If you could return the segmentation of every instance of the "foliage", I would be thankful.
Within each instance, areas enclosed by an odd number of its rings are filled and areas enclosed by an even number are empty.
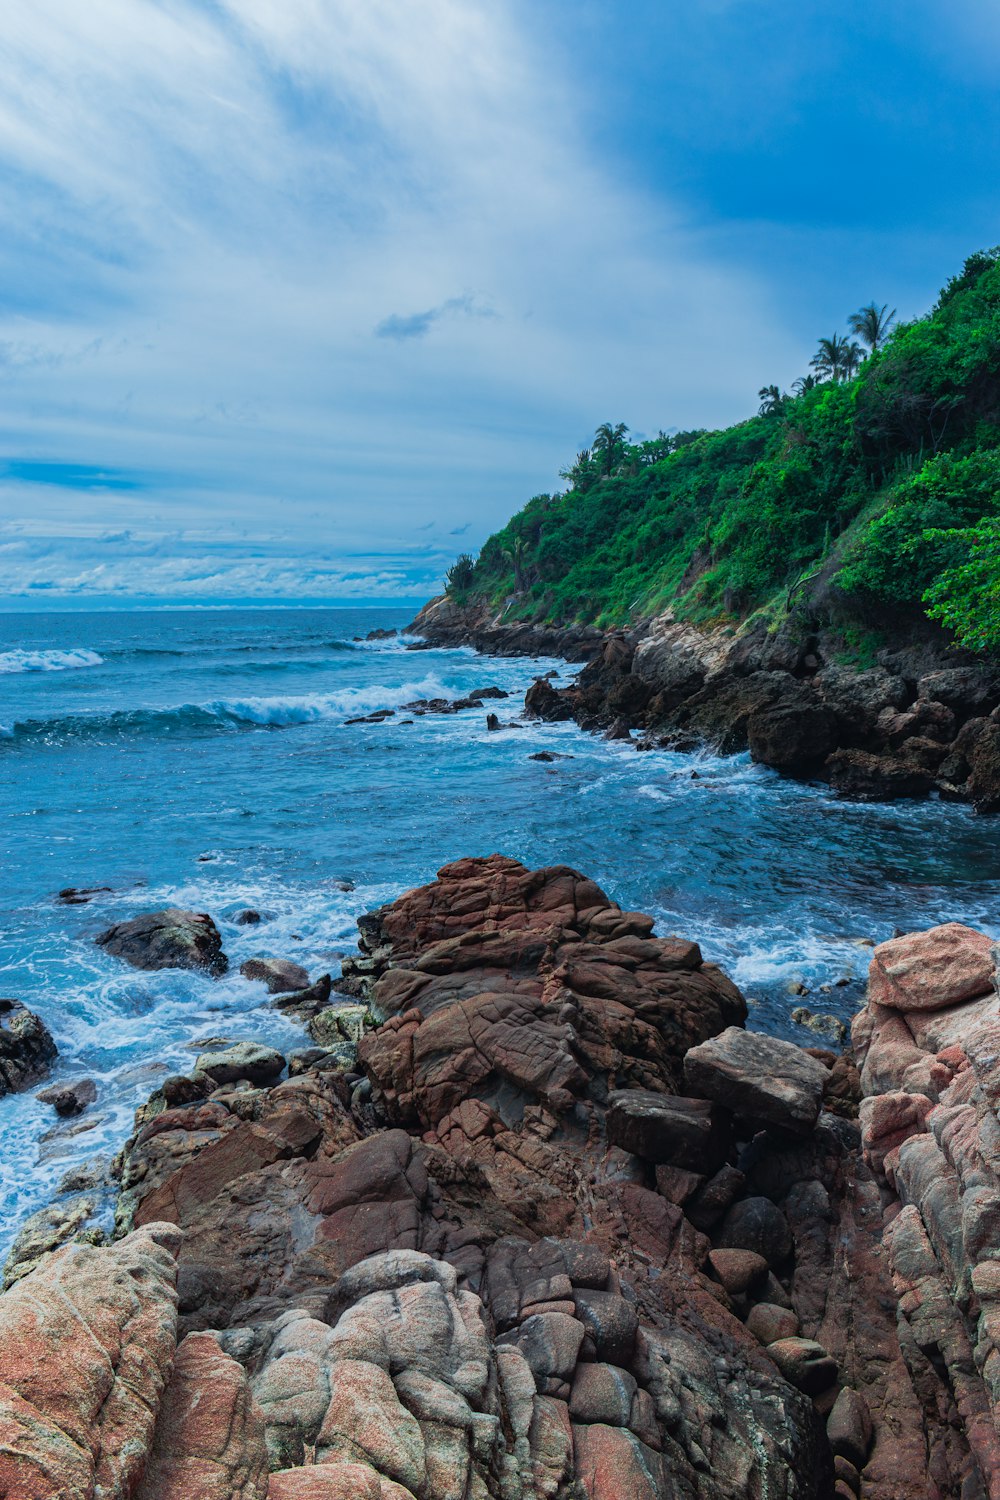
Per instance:
[[[509,618],[626,622],[669,606],[682,618],[738,618],[758,608],[837,611],[839,620],[868,630],[874,612],[928,613],[967,641],[993,643],[990,609],[996,610],[1000,512],[1000,250],[972,256],[926,317],[893,327],[894,312],[871,304],[851,321],[873,352],[866,358],[840,334],[822,342],[816,373],[799,378],[788,395],[769,385],[759,392],[762,413],[721,432],[690,431],[630,443],[625,425],[606,423],[565,472],[568,491],[536,496],[483,547],[468,588],[508,607]]]
[[[446,572],[446,592],[453,596],[466,594],[473,584],[475,571],[475,560],[469,553],[462,553]]]
[[[928,541],[935,545],[946,544],[955,559],[929,586],[923,598],[929,605],[928,614],[952,630],[959,643],[974,651],[1000,651],[1000,521],[987,520],[965,530],[929,533]]]

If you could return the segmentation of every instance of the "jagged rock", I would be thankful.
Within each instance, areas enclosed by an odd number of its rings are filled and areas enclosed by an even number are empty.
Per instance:
[[[144,971],[171,968],[204,970],[216,977],[226,972],[228,962],[222,950],[222,938],[209,915],[175,908],[168,908],[116,924],[97,937],[96,942],[109,953]]]
[[[818,1119],[827,1075],[823,1065],[793,1044],[730,1026],[724,1032],[687,1051],[684,1062],[685,1079],[692,1092],[712,1100],[745,1118],[803,1133],[810,1131]]]
[[[308,971],[301,966],[289,960],[271,957],[257,957],[244,961],[240,966],[240,974],[251,981],[260,981],[266,984],[269,994],[285,994],[307,990],[311,986]]]
[[[793,680],[778,702],[760,705],[750,713],[747,722],[748,745],[753,760],[779,769],[805,771],[821,765],[838,744],[838,721],[810,687],[798,683]]]
[[[527,691],[524,702],[524,713],[529,717],[551,722],[565,721],[573,718],[573,707],[570,701],[544,678],[538,678]]]
[[[44,1023],[17,999],[0,999],[0,1096],[28,1088],[45,1076],[57,1055],[56,1045]]]
[[[196,1071],[205,1074],[217,1085],[246,1080],[253,1084],[266,1084],[274,1082],[284,1070],[286,1060],[282,1054],[271,1048],[249,1041],[242,1041],[217,1052],[207,1052],[197,1056]]]
[[[286,1014],[290,1014],[307,1021],[318,1014],[328,1005],[333,985],[330,973],[328,973],[323,975],[313,984],[304,989],[278,993],[272,1003],[274,1008]]]

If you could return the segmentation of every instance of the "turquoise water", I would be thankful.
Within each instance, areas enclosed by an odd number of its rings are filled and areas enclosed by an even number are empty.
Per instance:
[[[871,939],[953,918],[1000,932],[1000,864],[995,853],[997,824],[952,804],[853,806],[735,758],[644,753],[584,735],[574,725],[535,725],[489,734],[486,708],[512,719],[535,672],[573,672],[558,662],[499,661],[459,650],[406,651],[404,642],[356,642],[372,628],[405,625],[409,612],[382,610],[215,610],[0,616],[0,993],[20,998],[45,1018],[61,1049],[56,1078],[93,1077],[100,1088],[97,1104],[76,1121],[62,1122],[31,1093],[0,1100],[3,1137],[0,1249],[71,1167],[96,1154],[112,1155],[128,1134],[133,1110],[166,1071],[190,1070],[200,1038],[254,1036],[286,1049],[309,1044],[302,1031],[268,1008],[263,987],[239,978],[239,962],[260,953],[294,958],[318,975],[354,948],[354,918],[459,856],[500,850],[531,864],[572,863],[596,878],[622,904],[656,913],[660,930],[695,937],[752,997],[751,1025],[812,1042],[788,1017],[796,1004],[847,1016],[858,1007]],[[92,940],[109,923],[168,903],[209,911],[221,928],[232,971],[218,983],[186,973],[139,973],[106,956]],[[457,697],[494,683],[512,693],[508,702],[407,723],[404,711],[378,725],[347,725],[348,718],[422,697]],[[111,887],[88,906],[62,906],[55,893],[67,885]],[[239,927],[232,919],[249,904],[269,918],[258,927]],[[544,764],[528,758],[543,748],[571,757]]]

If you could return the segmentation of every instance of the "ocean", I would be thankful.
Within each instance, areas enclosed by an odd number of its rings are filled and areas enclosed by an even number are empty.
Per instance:
[[[409,650],[410,639],[364,640],[371,630],[404,627],[412,611],[383,609],[220,609],[18,614],[0,617],[0,994],[20,999],[46,1021],[61,1051],[50,1082],[92,1077],[99,1099],[81,1117],[63,1122],[31,1092],[1,1099],[0,1253],[27,1215],[46,1203],[67,1172],[96,1155],[112,1156],[129,1134],[134,1111],[167,1072],[188,1071],[206,1038],[257,1038],[287,1051],[310,1044],[303,1030],[271,1009],[263,986],[240,978],[240,961],[259,954],[293,958],[317,977],[354,949],[356,918],[458,857],[500,851],[532,865],[568,862],[596,878],[622,906],[654,912],[660,932],[690,936],[737,981],[750,1000],[750,1026],[810,1043],[823,1042],[790,1020],[796,1005],[846,1018],[860,1005],[871,944],[902,930],[957,919],[1000,934],[1000,899],[995,822],[941,801],[862,806],[839,802],[824,787],[787,781],[741,757],[645,752],[584,734],[573,724],[529,724],[488,732],[485,713],[516,721],[530,680],[550,670],[566,682],[576,669],[557,661],[497,660],[465,650]],[[133,971],[95,946],[95,936],[112,923],[167,904],[208,911],[223,934],[231,972],[219,982],[184,972]],[[417,716],[403,706],[417,699],[456,698],[495,685],[511,696],[458,714]],[[107,887],[86,905],[65,905],[57,892],[67,887]],[[347,722],[385,707],[396,711],[380,723]],[[257,927],[235,923],[247,905],[265,917]]]

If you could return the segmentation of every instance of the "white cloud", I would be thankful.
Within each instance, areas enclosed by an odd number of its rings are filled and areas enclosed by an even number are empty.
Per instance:
[[[93,0],[10,0],[0,24],[0,195],[7,232],[0,268],[9,296],[0,315],[0,435],[5,453],[137,472],[140,491],[100,495],[0,483],[2,514],[47,519],[65,564],[54,587],[106,587],[109,563],[78,567],[72,517],[83,513],[103,531],[211,527],[231,582],[271,569],[291,591],[310,548],[333,560],[360,551],[406,558],[417,527],[433,516],[443,535],[468,522],[474,544],[554,475],[581,435],[606,416],[650,430],[728,420],[750,408],[761,368],[794,370],[800,357],[760,287],[707,260],[697,239],[665,206],[642,199],[591,157],[566,80],[531,45],[503,0]],[[239,532],[281,529],[295,542],[282,566],[249,562]],[[150,588],[181,588],[182,563],[133,561]],[[31,560],[22,555],[0,579],[9,590]],[[432,588],[449,553],[446,546],[426,573]]]

